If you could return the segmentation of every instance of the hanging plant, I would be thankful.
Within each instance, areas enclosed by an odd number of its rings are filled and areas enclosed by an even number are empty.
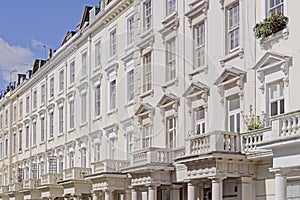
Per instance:
[[[262,38],[267,37],[278,32],[279,31],[284,30],[282,29],[286,28],[288,21],[288,17],[285,16],[280,12],[276,14],[274,13],[272,13],[270,17],[265,19],[261,22],[256,24],[253,30],[255,34],[256,38]]]

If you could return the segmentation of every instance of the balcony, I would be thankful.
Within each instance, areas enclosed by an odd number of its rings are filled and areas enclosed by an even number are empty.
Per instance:
[[[106,159],[108,160],[98,161],[100,162],[95,162],[91,164],[92,166],[93,172],[94,174],[98,173],[107,172],[120,172],[120,169],[123,168],[124,168],[129,166],[129,161],[123,160],[112,160]]]
[[[134,152],[132,157],[131,164],[133,166],[143,165],[153,163],[167,164],[171,162],[172,161],[171,157],[171,153],[170,149],[162,148],[151,147],[151,148],[144,149]]]
[[[9,192],[19,191],[22,190],[23,186],[22,187],[22,183],[16,182],[9,185]]]
[[[26,179],[28,180],[24,180],[23,183],[23,189],[35,189],[39,184],[40,186],[40,179]]]
[[[272,148],[272,146],[281,145],[286,142],[293,140],[293,143],[295,143],[297,139],[300,139],[300,111],[292,112],[276,116],[271,118],[271,127],[261,129],[241,134],[242,139],[243,143],[243,150],[245,153],[270,152]]]
[[[10,188],[7,186],[2,186],[4,185],[0,186],[0,194],[3,194],[9,191],[8,189]]]
[[[89,168],[75,167],[71,167],[73,168],[65,169],[64,171],[63,178],[64,180],[77,179],[83,179],[85,175],[91,174],[91,169]]]
[[[238,133],[225,132],[221,131],[216,131],[211,133],[198,135],[192,137],[188,139],[190,144],[187,148],[191,155],[196,154],[202,154],[216,151],[221,152],[240,152],[240,142]]]
[[[57,182],[62,180],[63,176],[62,174],[43,174],[45,175],[41,175],[41,182],[40,180],[41,185],[44,185],[57,184]]]

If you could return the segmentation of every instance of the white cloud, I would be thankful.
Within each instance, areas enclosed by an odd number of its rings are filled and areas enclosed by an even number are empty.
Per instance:
[[[47,46],[47,45],[40,41],[33,39],[31,44],[33,48],[34,47],[40,47],[43,46],[41,47]]]
[[[11,79],[15,82],[18,73],[24,73],[31,67],[29,66],[32,62],[34,54],[28,49],[20,46],[15,45],[11,45],[2,38],[0,38],[0,74],[2,75],[2,79],[7,82]],[[15,70],[18,72],[11,72]]]

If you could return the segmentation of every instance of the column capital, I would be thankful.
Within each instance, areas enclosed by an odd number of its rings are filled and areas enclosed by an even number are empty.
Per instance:
[[[160,186],[162,184],[158,183],[152,183],[144,185],[149,188],[153,188],[154,189]]]
[[[253,178],[254,177],[250,177],[246,176],[248,177],[240,177],[241,181],[240,179],[241,183],[250,183],[254,181]]]
[[[288,168],[269,168],[269,171],[275,173],[275,176],[278,175],[284,176],[288,174],[291,170]]]
[[[224,175],[215,175],[217,176],[208,177],[208,179],[209,179],[213,182],[221,182],[225,179],[228,178]]]
[[[182,185],[178,184],[172,184],[171,187],[171,189],[176,190],[180,190],[182,187]]]

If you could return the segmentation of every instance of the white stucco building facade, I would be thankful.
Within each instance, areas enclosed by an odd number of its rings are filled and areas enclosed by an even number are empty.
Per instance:
[[[0,101],[0,199],[7,200],[35,199],[118,200],[235,200],[271,200],[300,199],[300,152],[298,148],[300,133],[300,106],[297,76],[300,72],[296,65],[300,62],[297,35],[299,31],[297,1],[202,0],[181,1],[177,0],[104,0],[94,7],[86,7],[77,29],[67,33],[62,44],[46,62],[36,60],[32,71],[20,76],[16,87],[9,89]],[[289,18],[287,25],[266,37],[255,38],[253,30],[256,24],[274,13],[282,13]],[[252,107],[255,118],[264,113],[264,122],[250,132],[244,119]]]

